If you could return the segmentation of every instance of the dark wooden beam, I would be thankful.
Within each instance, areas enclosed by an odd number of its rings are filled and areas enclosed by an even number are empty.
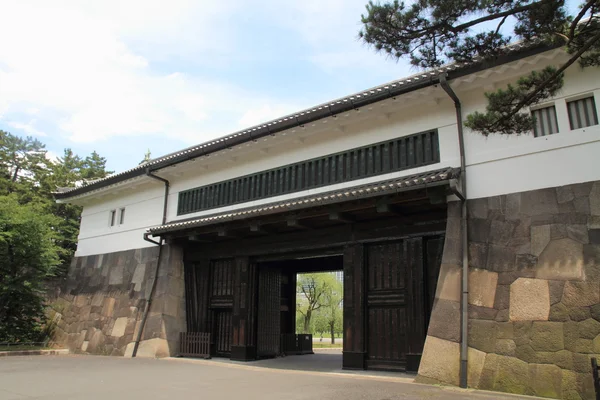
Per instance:
[[[235,238],[236,236],[231,233],[232,232],[224,228],[219,228],[217,231],[217,235],[218,237],[231,238]]]
[[[346,213],[340,212],[333,212],[329,214],[329,219],[332,221],[337,221],[346,223],[350,223],[355,222],[356,218],[353,216]]]
[[[193,242],[202,243],[210,243],[211,241],[198,235],[190,235],[189,237],[188,235],[188,240]],[[173,241],[177,239],[175,238],[170,239]]]
[[[260,224],[261,223],[255,222],[257,223],[251,223],[250,226],[250,231],[256,233],[267,234],[271,233],[271,230],[270,229],[266,229],[265,226]]]
[[[297,219],[295,218],[291,218],[287,220],[287,226],[299,229],[304,229],[304,230],[308,229],[312,229],[310,227],[304,224]]]

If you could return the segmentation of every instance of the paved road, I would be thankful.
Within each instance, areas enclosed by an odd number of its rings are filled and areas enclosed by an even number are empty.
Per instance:
[[[62,400],[81,399],[89,400],[152,399],[184,400],[191,399],[289,400],[318,399],[356,400],[435,399],[516,399],[516,396],[505,396],[495,393],[477,392],[412,384],[409,378],[385,375],[369,376],[361,374],[330,373],[271,369],[254,365],[198,360],[170,359],[131,359],[95,356],[33,356],[29,357],[7,357],[0,360],[0,400],[36,399],[41,400],[58,399]]]

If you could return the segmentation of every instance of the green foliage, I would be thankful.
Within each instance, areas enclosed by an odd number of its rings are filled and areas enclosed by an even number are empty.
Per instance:
[[[53,162],[47,158],[44,143],[30,137],[21,138],[0,130],[0,227],[0,340],[33,340],[32,336],[44,334],[38,329],[42,317],[43,303],[43,285],[48,278],[65,273],[76,249],[81,207],[69,204],[56,204],[52,194],[57,188],[85,184],[85,180],[102,178],[108,174],[105,168],[106,160],[94,152],[83,160],[69,149],[65,149],[63,157]]]
[[[534,41],[540,44],[564,46],[571,58],[560,67],[532,73],[521,80],[516,85],[487,95],[489,102],[485,113],[475,113],[467,117],[467,126],[485,135],[494,132],[506,134],[518,134],[530,131],[533,123],[530,117],[520,113],[523,108],[536,104],[554,95],[563,86],[563,71],[577,60],[582,67],[600,66],[600,0],[583,0],[578,15],[568,16],[564,0],[541,0],[533,1],[511,0],[494,1],[486,0],[419,0],[409,5],[397,0],[381,4],[369,2],[362,18],[363,27],[359,34],[360,38],[369,45],[395,59],[407,57],[413,65],[423,68],[435,68],[449,62],[470,62],[475,59],[492,61],[512,50],[508,44],[515,39],[521,40],[525,45]],[[504,34],[502,28],[508,18],[513,24],[512,34]]]
[[[45,280],[54,276],[59,262],[60,247],[55,244],[55,234],[51,228],[59,223],[58,218],[45,212],[42,206],[34,203],[20,204],[15,193],[7,196],[0,196],[0,342],[23,341],[38,341],[43,319],[43,285]]]
[[[330,273],[312,273],[298,275],[297,284],[297,307],[296,324],[298,333],[311,333],[321,335],[326,333],[330,335],[332,344],[334,342],[336,334],[339,335],[342,331],[342,314],[341,303],[343,299],[343,288],[341,283]]]

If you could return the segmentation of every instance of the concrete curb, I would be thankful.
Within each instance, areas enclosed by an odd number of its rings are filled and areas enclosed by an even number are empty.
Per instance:
[[[29,350],[7,351],[0,351],[0,357],[17,356],[45,355],[66,355],[70,354],[69,349],[52,349],[48,350]]]

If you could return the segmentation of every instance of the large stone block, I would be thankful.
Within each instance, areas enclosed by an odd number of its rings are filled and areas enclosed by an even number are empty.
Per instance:
[[[114,324],[111,332],[111,336],[120,337],[124,335],[127,326],[128,318],[126,317],[119,317],[121,318],[117,318]]]
[[[516,354],[516,345],[513,339],[498,339],[496,342],[494,351],[496,354],[508,356],[513,356],[513,358]]]
[[[594,339],[600,332],[600,322],[599,322],[591,318],[584,321],[578,323],[577,325],[579,337],[585,339]]]
[[[584,276],[583,261],[583,244],[568,238],[551,241],[540,255],[538,261],[536,277],[544,279],[563,280],[582,280]]]
[[[572,282],[570,281],[565,284],[562,301],[563,304],[568,307],[581,307],[594,305],[600,303],[600,288],[598,282]]]
[[[537,226],[531,226],[531,253],[536,256],[540,256],[540,255],[546,247],[550,241],[551,235],[550,225],[541,225]]]
[[[573,200],[574,200],[575,196],[574,196],[572,188],[569,186],[561,186],[556,188],[557,196],[557,200],[559,204],[569,202]]]
[[[594,182],[594,183],[589,195],[590,210],[591,214],[596,216],[600,216],[600,182]]]
[[[495,220],[491,222],[489,239],[490,243],[502,245],[507,245],[513,234],[515,227],[515,223],[508,221],[509,222]]]
[[[132,277],[131,281],[134,285],[134,290],[139,292],[142,288],[142,284],[144,281],[145,276],[146,272],[146,264],[138,264],[136,267]]]
[[[520,394],[524,394],[528,388],[529,382],[528,383],[529,378],[528,363],[513,357],[503,356],[498,356],[497,360],[498,364],[496,377],[493,388],[495,390],[504,392]]]
[[[534,216],[534,215],[555,214],[558,212],[558,204],[556,196],[556,189],[543,189],[525,192],[521,193],[521,212],[527,215]]]
[[[497,334],[496,327],[498,323],[494,321],[482,320],[469,320],[468,333],[468,345],[486,353],[493,353],[495,349],[495,345]]]
[[[508,310],[510,303],[510,285],[498,285],[496,289],[494,304],[494,308],[498,310]]]
[[[544,397],[559,398],[562,393],[562,370],[557,366],[553,365],[535,364],[531,364],[529,367],[529,384],[535,395]]]
[[[436,298],[445,300],[456,301],[456,302],[460,301],[461,293],[461,268],[458,266],[446,264],[442,264],[440,270],[439,278],[436,292]]]
[[[543,352],[564,350],[564,339],[563,324],[559,322],[534,322],[530,333],[531,341],[531,345],[534,350]]]
[[[478,388],[480,383],[481,376],[485,363],[486,353],[470,347],[468,349],[468,364],[467,383],[469,387]]]
[[[482,243],[469,243],[469,249],[468,247],[469,257],[469,268],[476,268],[481,269],[486,268],[487,264],[488,252],[488,244]]]
[[[572,239],[583,244],[587,244],[589,242],[589,238],[588,229],[586,224],[580,224],[578,225],[567,225],[566,228],[567,237]]]
[[[561,303],[558,303],[551,306],[550,311],[549,317],[549,321],[560,322],[564,322],[569,321],[570,317],[569,316],[569,310],[565,305]]]
[[[468,200],[468,216],[471,220],[473,218],[482,219],[488,219],[488,203],[487,198],[481,198],[479,199],[474,199]]]
[[[456,342],[460,341],[460,302],[438,299],[435,303],[430,320],[428,331],[428,335]]]
[[[516,270],[515,257],[516,254],[513,248],[497,245],[490,245],[488,252],[488,257],[486,269],[491,271],[500,272],[512,271]]]
[[[437,380],[437,381],[453,385],[458,386],[459,382],[460,358],[460,347],[459,343],[445,340],[430,336],[427,336],[419,369],[418,374],[425,377]]]
[[[572,353],[567,350],[562,350],[555,352],[537,352],[537,362],[544,364],[554,364],[563,369],[573,369],[573,360]]]
[[[562,299],[564,289],[565,281],[549,281],[550,298],[550,302],[552,306],[553,305],[560,302]]]
[[[510,309],[509,307],[510,319],[513,321],[536,320],[548,320],[550,309],[549,287],[547,281],[538,279],[519,278],[511,285],[510,292]]]
[[[485,270],[469,270],[469,303],[477,306],[490,308],[494,307],[494,303],[498,279],[498,275],[496,272],[492,272]]]
[[[168,357],[176,353],[171,354],[169,344],[167,340],[158,338],[152,338],[154,339],[145,340],[141,341],[138,347],[136,357],[155,358]],[[134,342],[128,344],[125,353],[125,357],[131,357],[134,345]]]
[[[123,284],[123,277],[124,269],[123,265],[116,265],[118,266],[113,266],[110,268],[109,277],[109,285],[119,285]]]

